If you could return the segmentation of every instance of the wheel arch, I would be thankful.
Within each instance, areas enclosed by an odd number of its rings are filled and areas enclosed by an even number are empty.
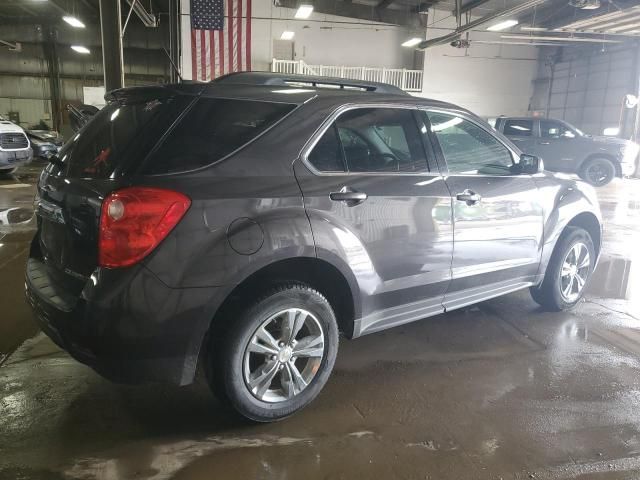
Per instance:
[[[618,178],[622,176],[622,172],[620,163],[615,156],[606,152],[597,152],[589,155],[581,162],[579,166],[578,171],[581,177],[584,175],[584,169],[588,162],[595,159],[602,158],[610,161],[614,166],[615,170],[615,174]]]
[[[224,330],[233,324],[226,319],[236,310],[246,303],[250,299],[279,284],[295,282],[305,284],[317,290],[326,297],[334,310],[340,331],[350,338],[353,334],[355,316],[359,309],[356,305],[354,291],[347,278],[339,268],[328,261],[314,257],[294,257],[277,260],[265,265],[248,274],[229,291],[220,305],[213,314],[208,331]]]
[[[596,256],[599,256],[601,249],[602,238],[601,224],[595,215],[590,212],[582,212],[574,217],[567,223],[562,232],[563,234],[568,228],[575,227],[581,228],[588,232],[593,242],[596,253]]]

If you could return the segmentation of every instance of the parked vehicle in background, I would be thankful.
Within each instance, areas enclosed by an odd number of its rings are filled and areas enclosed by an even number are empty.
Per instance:
[[[20,166],[31,162],[33,155],[31,144],[24,130],[19,126],[0,116],[0,175],[9,174],[13,172]]]
[[[208,83],[132,88],[111,92],[110,103],[60,150],[38,180],[37,228],[26,270],[27,297],[43,330],[64,349],[108,378],[123,382],[162,381],[185,385],[192,382],[200,364],[214,392],[247,418],[272,422],[297,412],[316,397],[331,374],[338,348],[338,331],[351,339],[530,287],[534,300],[551,310],[569,309],[580,300],[599,256],[601,240],[600,212],[594,189],[585,182],[556,177],[473,114],[451,104],[413,97],[392,86],[358,81],[243,72]]]
[[[62,147],[64,140],[56,131],[42,130],[26,130],[27,137],[29,138],[33,151],[33,157],[48,160],[53,155],[57,154]]]
[[[632,141],[611,137],[588,135],[564,121],[546,118],[516,117],[498,117],[495,122],[495,129],[502,133],[515,143],[523,152],[540,157],[543,161],[546,169],[559,172],[575,173],[594,186],[603,186],[612,181],[614,177],[630,176],[634,174],[640,146]]]

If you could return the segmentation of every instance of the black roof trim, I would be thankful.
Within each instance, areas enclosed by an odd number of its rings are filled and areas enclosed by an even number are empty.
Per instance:
[[[398,87],[388,84],[382,83],[331,77],[299,75],[297,74],[285,74],[266,72],[239,72],[230,74],[220,77],[212,82],[218,84],[249,85],[280,86],[286,87],[307,86],[318,88],[337,88],[347,90],[353,89],[362,91],[406,96],[408,94]]]

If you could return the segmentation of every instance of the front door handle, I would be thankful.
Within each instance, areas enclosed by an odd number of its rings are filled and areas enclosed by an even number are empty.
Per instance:
[[[472,190],[467,189],[462,192],[456,195],[456,199],[459,201],[464,201],[469,206],[474,205],[480,202],[482,198],[481,196]]]
[[[331,192],[329,195],[332,201],[341,201],[345,202],[347,206],[354,206],[359,204],[365,201],[368,197],[366,193],[352,190],[344,186],[340,191],[336,192]]]
[[[541,142],[537,142],[541,145],[550,145],[550,142],[540,141]]]

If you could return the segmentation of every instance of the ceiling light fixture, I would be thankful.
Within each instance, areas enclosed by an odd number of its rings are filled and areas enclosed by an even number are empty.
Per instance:
[[[314,9],[315,8],[311,5],[305,4],[299,6],[294,16],[294,18],[299,19],[306,19],[310,16]]]
[[[295,34],[295,32],[291,31],[285,31],[281,34],[280,39],[283,40],[291,40],[294,38]]]
[[[70,48],[78,53],[85,54],[89,54],[90,52],[90,51],[87,47],[76,45],[70,46],[72,47]]]
[[[401,46],[406,47],[413,47],[417,45],[423,41],[423,39],[416,37],[414,37],[402,43]]]
[[[548,31],[548,28],[544,27],[525,26],[521,26],[520,29],[524,31]]]
[[[73,27],[76,28],[85,28],[85,24],[82,21],[75,17],[71,16],[63,16],[62,19],[67,23]]]
[[[493,25],[487,27],[488,32],[489,31],[501,31],[512,27],[518,24],[518,20],[514,19],[509,19]]]
[[[514,34],[508,34],[504,35],[501,35],[501,38],[506,39],[535,40],[569,42],[579,42],[602,43],[622,43],[622,41],[593,37],[578,37],[570,36],[572,37],[534,35]]]

